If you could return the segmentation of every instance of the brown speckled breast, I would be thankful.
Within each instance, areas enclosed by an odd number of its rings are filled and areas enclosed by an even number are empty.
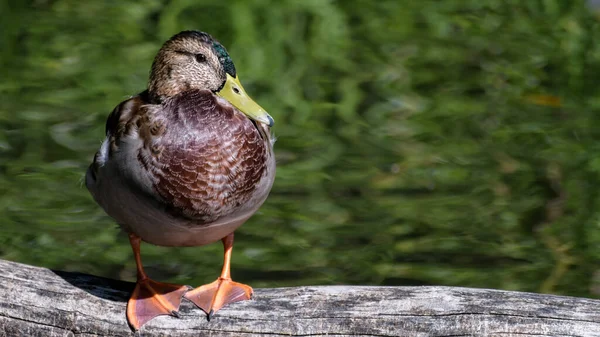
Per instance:
[[[269,142],[251,120],[229,105],[220,104],[220,99],[210,92],[193,90],[177,95],[163,103],[160,113],[150,113],[154,122],[148,124],[150,130],[153,124],[157,130],[139,131],[147,143],[146,151],[140,151],[139,159],[144,166],[149,167],[153,177],[154,187],[167,205],[170,212],[197,220],[198,224],[211,222],[221,217],[232,213],[238,208],[250,200],[258,184],[265,173]]]

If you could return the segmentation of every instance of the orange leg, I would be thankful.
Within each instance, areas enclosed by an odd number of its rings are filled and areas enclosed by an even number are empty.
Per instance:
[[[153,281],[144,272],[140,256],[140,238],[134,234],[128,234],[133,251],[137,267],[137,284],[128,302],[127,309],[127,319],[130,325],[136,330],[155,317],[161,315],[167,315],[178,316],[177,311],[180,305],[182,296],[189,289],[185,286]]]
[[[221,274],[217,280],[209,284],[201,286],[186,293],[185,298],[193,302],[206,313],[209,321],[213,314],[227,304],[244,300],[249,300],[254,292],[250,286],[232,281],[230,274],[230,262],[234,238],[234,234],[232,233],[222,239],[224,247],[224,262]]]

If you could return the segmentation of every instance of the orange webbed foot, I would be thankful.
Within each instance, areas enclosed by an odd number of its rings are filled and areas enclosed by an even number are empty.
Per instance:
[[[127,305],[127,319],[130,325],[136,330],[155,317],[161,315],[165,315],[178,316],[178,311],[182,297],[188,289],[186,286],[159,282],[147,278],[138,281]]]
[[[185,294],[185,298],[191,301],[207,314],[207,319],[210,321],[213,314],[227,304],[250,299],[254,290],[248,285],[235,282],[228,278],[224,278],[220,277],[215,281],[209,284],[204,285],[190,291]]]

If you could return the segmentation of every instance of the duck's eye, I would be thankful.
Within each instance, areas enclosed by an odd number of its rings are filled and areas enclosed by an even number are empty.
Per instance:
[[[203,54],[195,54],[194,57],[195,55],[195,60],[200,63],[202,63],[206,61],[206,56]]]

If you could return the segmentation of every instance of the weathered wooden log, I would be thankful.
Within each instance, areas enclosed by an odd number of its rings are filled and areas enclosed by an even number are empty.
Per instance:
[[[221,310],[209,321],[201,310],[184,300],[179,318],[163,316],[153,319],[136,334],[140,336],[428,336],[600,336],[600,300],[495,290],[448,287],[435,287],[313,286],[292,288],[255,289],[254,300],[232,304]],[[125,319],[126,302],[134,283],[113,280],[82,274],[56,271],[0,260],[0,336],[134,336]]]

